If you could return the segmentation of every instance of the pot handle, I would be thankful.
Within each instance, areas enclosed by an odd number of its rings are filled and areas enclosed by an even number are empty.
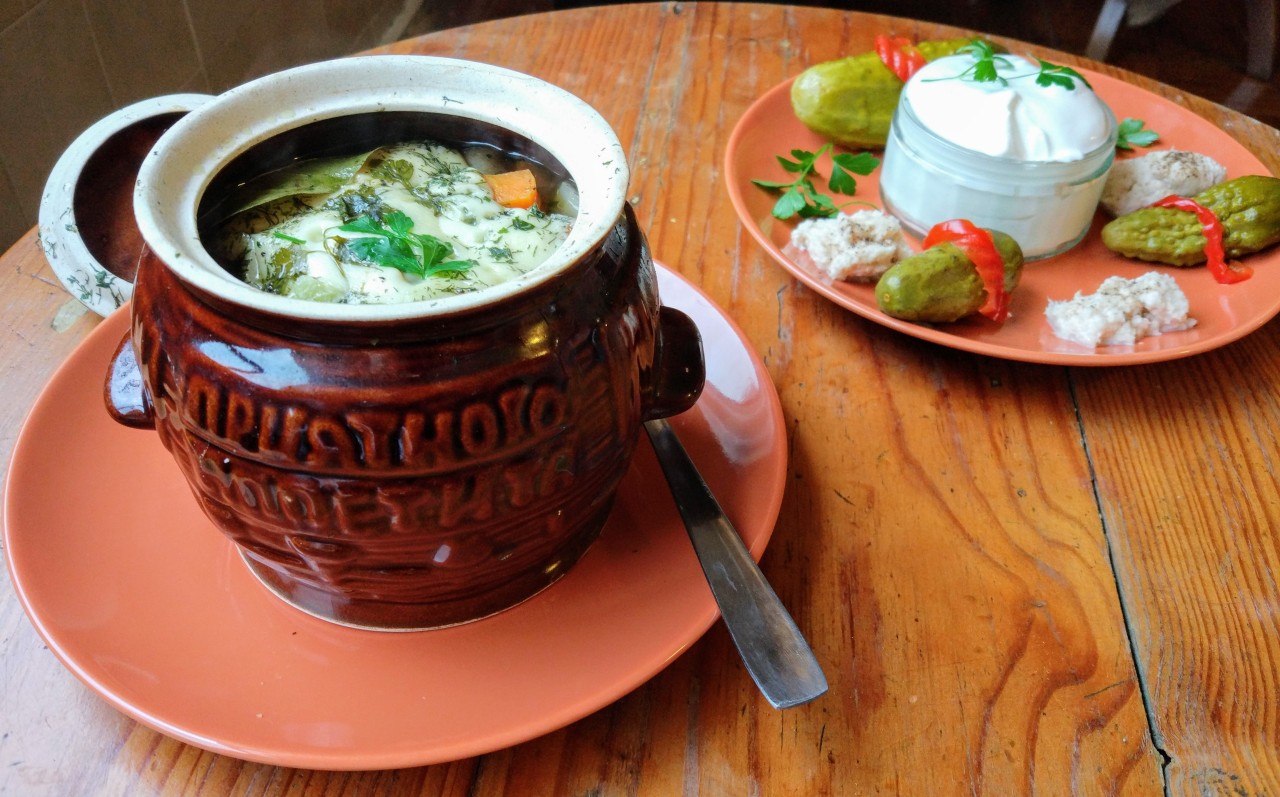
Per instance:
[[[690,317],[678,310],[662,305],[659,315],[649,401],[644,417],[645,421],[675,415],[691,408],[703,390],[706,371],[700,332]]]
[[[132,428],[155,429],[155,419],[152,402],[142,380],[130,334],[126,333],[111,359],[104,388],[104,400],[109,414],[118,423]]]

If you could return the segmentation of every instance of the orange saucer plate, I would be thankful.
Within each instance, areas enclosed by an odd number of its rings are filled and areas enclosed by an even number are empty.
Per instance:
[[[790,80],[768,91],[748,109],[731,134],[724,160],[730,198],[747,230],[783,268],[824,297],[869,320],[916,337],[961,350],[1018,361],[1085,366],[1109,366],[1166,361],[1212,350],[1249,334],[1280,312],[1280,250],[1274,249],[1250,256],[1244,261],[1255,270],[1252,279],[1235,285],[1219,285],[1205,268],[1178,269],[1126,259],[1108,251],[1100,241],[1099,230],[1108,217],[1100,211],[1084,241],[1064,255],[1028,263],[1011,301],[1011,318],[1001,326],[979,317],[947,325],[914,324],[885,315],[876,304],[872,285],[831,281],[787,245],[795,221],[778,221],[770,213],[777,196],[752,184],[751,179],[790,180],[775,159],[797,148],[815,152],[825,141],[798,122],[790,106]],[[1119,275],[1131,278],[1153,270],[1171,273],[1188,297],[1194,329],[1145,339],[1135,345],[1089,348],[1056,338],[1043,314],[1049,300],[1071,299],[1077,291],[1092,293],[1107,276]],[[1269,173],[1264,165],[1230,135],[1182,106],[1110,76],[1081,70],[1118,119],[1139,118],[1161,135],[1156,147],[1198,151],[1217,159],[1228,170],[1228,177]],[[855,198],[881,207],[878,170],[868,177],[859,177]],[[825,157],[818,168],[830,166]]]
[[[562,727],[620,698],[664,668],[707,630],[719,616],[651,449],[643,436],[602,537],[563,579],[510,611],[470,624],[429,632],[383,633],[341,627],[313,618],[275,599],[247,570],[229,542],[205,519],[155,433],[122,428],[108,418],[102,404],[102,382],[110,355],[128,327],[127,310],[107,317],[58,371],[35,405],[18,439],[6,485],[4,543],[13,582],[32,622],[59,660],[110,704],[149,727],[206,750],[275,765],[338,770],[399,768],[459,759],[507,747]],[[739,329],[690,283],[659,267],[663,301],[690,314],[702,331],[708,366],[708,386],[695,408],[672,422],[757,559],[772,533],[783,494],[786,452],[782,415],[774,386]]]

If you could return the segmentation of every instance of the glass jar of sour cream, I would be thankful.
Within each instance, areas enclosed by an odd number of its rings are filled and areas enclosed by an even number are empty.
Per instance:
[[[1045,258],[1069,250],[1089,231],[1114,154],[1118,130],[1113,113],[1081,79],[1073,79],[1074,88],[1036,83],[1040,65],[1021,57],[1001,55],[995,60],[999,80],[978,82],[968,72],[975,62],[974,56],[962,54],[933,61],[917,72],[905,86],[893,119],[882,165],[880,188],[883,203],[913,234],[924,235],[935,223],[963,217],[978,225],[1007,233],[1019,243],[1027,259]]]

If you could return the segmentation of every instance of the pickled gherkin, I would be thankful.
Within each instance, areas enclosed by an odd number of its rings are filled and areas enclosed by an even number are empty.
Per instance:
[[[1223,182],[1190,198],[1212,211],[1222,224],[1224,249],[1227,258],[1236,258],[1259,251],[1280,241],[1280,178],[1260,175],[1248,175]],[[1204,264],[1206,240],[1202,225],[1193,213],[1172,208],[1146,207],[1119,217],[1104,225],[1101,235],[1107,249],[1128,257],[1182,267]]]
[[[904,83],[881,60],[875,51],[817,64],[799,75],[791,86],[792,107],[798,119],[814,132],[841,145],[853,148],[882,148],[886,143],[891,121]],[[918,49],[928,62],[951,54],[975,40],[964,38],[918,43]]]
[[[892,317],[915,322],[949,323],[978,312],[986,300],[987,292],[975,266],[954,243],[942,243],[899,261],[882,275],[876,286],[876,300],[881,310]],[[988,230],[1004,264],[1004,291],[1010,294],[1020,281],[1023,264],[1023,255],[1020,247],[1013,238],[999,231]]]

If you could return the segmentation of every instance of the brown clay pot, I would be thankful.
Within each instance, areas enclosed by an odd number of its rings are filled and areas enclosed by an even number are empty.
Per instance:
[[[391,308],[334,307],[262,294],[229,278],[179,232],[190,228],[207,178],[195,179],[196,188],[146,190],[182,164],[144,165],[135,207],[146,244],[134,287],[131,331],[112,364],[107,386],[107,408],[124,424],[155,427],[210,519],[238,545],[247,565],[271,590],[305,611],[343,624],[382,629],[432,628],[481,618],[523,601],[565,574],[597,537],[632,457],[641,421],[682,411],[695,402],[703,383],[700,336],[687,316],[660,305],[653,262],[624,195],[625,169],[600,183],[610,189],[599,196],[581,159],[564,156],[588,206],[562,256],[531,279],[488,296]],[[190,153],[206,128],[220,130],[225,118],[217,98],[175,126],[174,148]],[[480,94],[509,79],[504,71],[481,66]],[[397,79],[440,64],[397,58]],[[213,173],[231,162],[261,135],[221,155]],[[544,137],[532,140],[558,158],[565,148]],[[531,137],[510,120],[493,120]]]

